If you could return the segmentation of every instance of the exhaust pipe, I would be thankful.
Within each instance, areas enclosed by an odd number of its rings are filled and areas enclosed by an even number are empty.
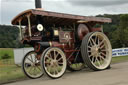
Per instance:
[[[41,0],[35,0],[35,8],[41,10],[42,10],[42,7]],[[38,14],[36,18],[39,25],[40,23],[41,25],[42,19],[41,21],[41,16],[39,15]]]
[[[35,0],[35,7],[38,8],[42,8],[41,1],[42,0]]]

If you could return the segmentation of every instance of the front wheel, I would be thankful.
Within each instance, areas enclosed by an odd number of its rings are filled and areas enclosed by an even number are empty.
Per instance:
[[[55,79],[60,77],[65,73],[67,64],[66,59],[66,57],[63,51],[60,49],[56,47],[51,47],[47,49],[46,49],[42,56],[41,57],[41,64],[42,68],[47,75],[52,78]]]
[[[24,57],[22,63],[22,69],[26,76],[32,79],[41,78],[39,77],[43,76],[43,72],[42,72],[40,64],[40,60],[37,59],[37,53],[35,51],[31,51],[27,53]]]
[[[112,57],[112,50],[110,42],[106,35],[102,34],[104,33],[98,32],[91,32],[93,33],[89,33],[83,38],[82,43],[81,50],[82,58],[83,58],[85,65],[86,63],[88,67],[96,71],[107,69],[110,65]]]

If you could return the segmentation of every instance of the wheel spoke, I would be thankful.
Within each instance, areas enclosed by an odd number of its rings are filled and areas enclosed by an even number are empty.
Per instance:
[[[54,59],[56,60],[59,54],[57,51],[57,55],[55,50],[54,49]]]
[[[95,41],[93,41],[95,40],[91,38],[90,40],[93,42],[93,45],[96,45]]]
[[[33,63],[34,63],[32,60],[27,57],[27,59]]]
[[[108,52],[108,50],[106,49],[104,49],[100,51]]]
[[[102,52],[100,53],[104,56],[106,56],[106,54]]]
[[[102,60],[104,61],[105,59],[103,56],[99,55]]]
[[[92,51],[87,51],[90,52]]]
[[[49,57],[50,55],[49,59],[50,58],[53,60],[51,53],[49,53]]]
[[[45,64],[50,64],[50,62],[45,62]]]
[[[63,59],[61,56],[57,61],[59,62],[59,61]]]
[[[54,59],[56,59],[56,51],[54,49]]]
[[[94,63],[94,58],[96,57],[92,57],[92,61],[91,59],[92,63]]]
[[[33,75],[34,66],[33,68],[33,65],[29,71],[30,74]]]
[[[103,44],[105,40],[103,39],[100,43],[99,41],[99,46]]]
[[[106,46],[104,44],[100,47],[102,49]]]
[[[63,62],[58,62],[59,66],[60,64],[63,65]]]
[[[45,67],[47,70],[47,71],[51,72],[51,65],[49,65]]]
[[[97,41],[98,36],[96,34],[95,41],[96,43]]]
[[[38,65],[37,68],[41,71],[42,71],[40,67]]]
[[[56,66],[55,71],[58,75],[58,67],[57,68]]]
[[[101,65],[101,64],[97,57],[96,56],[96,60],[99,66]]]
[[[34,62],[32,56],[32,54],[30,54],[30,55],[32,62]]]
[[[90,54],[89,57],[93,56],[91,52],[91,56]]]
[[[56,74],[56,68],[55,69],[55,66],[53,71],[55,76]]]
[[[98,46],[100,42],[99,37],[98,36],[97,38]]]
[[[36,67],[34,65],[34,75],[36,75]]]
[[[91,48],[93,45],[93,44],[91,40],[89,41]]]
[[[36,64],[37,61],[37,56],[38,55],[34,54],[35,58],[34,56],[35,62]]]
[[[31,72],[33,67],[31,66],[28,72],[30,73]]]
[[[88,46],[88,48],[92,49],[91,48],[93,47]]]
[[[36,76],[37,72],[36,65],[35,67],[34,65],[35,74]]]
[[[56,58],[57,60],[57,58],[59,54],[60,53],[57,53]]]
[[[54,60],[52,58],[47,55],[45,57],[49,59],[50,60]]]
[[[37,62],[37,58],[35,56],[34,60],[35,58],[35,64]]]

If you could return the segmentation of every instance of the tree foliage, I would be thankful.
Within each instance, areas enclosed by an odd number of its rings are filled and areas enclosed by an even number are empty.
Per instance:
[[[118,29],[115,31],[114,32],[112,36],[113,36],[113,40],[116,41],[118,42],[116,43],[118,43],[120,47],[128,47],[128,14],[125,14],[120,16],[120,21]],[[115,36],[115,34],[116,34],[116,35]]]
[[[7,26],[3,25],[0,25],[0,48],[15,48],[22,47],[22,43],[21,45],[18,39],[19,33],[18,28],[15,26],[9,26],[5,25]]]
[[[128,47],[128,14],[124,14],[114,15],[110,15],[104,14],[106,15],[97,15],[100,17],[104,17],[111,18],[112,19],[112,23],[109,24],[105,23],[104,26],[104,32],[106,33],[110,40],[113,48],[115,48]]]

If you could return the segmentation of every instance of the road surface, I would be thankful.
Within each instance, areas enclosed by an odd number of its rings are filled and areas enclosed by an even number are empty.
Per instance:
[[[88,69],[76,72],[66,72],[62,78],[56,79],[51,79],[46,76],[43,77],[39,79],[33,80],[30,79],[30,80],[19,81],[14,83],[6,84],[4,85],[128,85],[128,62],[122,62],[124,63],[113,64],[111,69],[102,71],[98,71],[96,72],[88,70]]]

